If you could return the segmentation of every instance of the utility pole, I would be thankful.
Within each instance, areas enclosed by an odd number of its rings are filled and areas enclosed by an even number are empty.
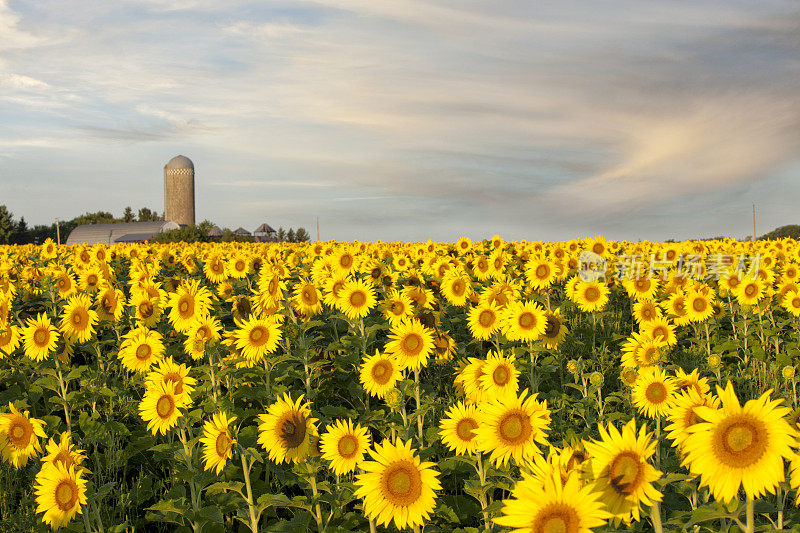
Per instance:
[[[753,202],[753,236],[751,240],[752,241],[754,242],[756,238],[756,218],[755,209],[755,205]]]
[[[59,218],[56,219],[57,238],[57,244],[60,245],[60,235]]]
[[[319,226],[319,218],[317,215],[316,220],[317,237],[317,241],[321,240],[320,239]]]

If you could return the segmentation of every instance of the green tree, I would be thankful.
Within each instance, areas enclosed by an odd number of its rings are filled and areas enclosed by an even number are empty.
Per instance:
[[[276,237],[278,242],[284,242],[286,239],[286,234],[285,230],[281,227],[279,227]]]
[[[0,244],[9,244],[15,231],[15,224],[13,218],[13,214],[9,211],[5,205],[0,205]]]
[[[299,227],[295,235],[295,242],[306,242],[310,241],[310,236],[305,228],[301,227]]]
[[[123,217],[123,221],[127,223],[135,221],[134,220],[134,214],[132,208],[129,206],[127,206],[124,211]]]
[[[286,240],[289,242],[295,242],[296,237],[295,232],[293,228],[290,228],[286,235]]]
[[[141,222],[152,221],[156,221],[163,220],[163,217],[160,216],[157,211],[153,211],[146,207],[144,207],[138,210],[138,221]]]

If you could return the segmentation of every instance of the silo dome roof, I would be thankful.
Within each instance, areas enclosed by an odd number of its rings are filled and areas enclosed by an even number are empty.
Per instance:
[[[190,169],[194,169],[194,165],[190,159],[182,155],[177,156],[172,158],[165,166],[165,168],[170,169],[183,169],[187,168]]]

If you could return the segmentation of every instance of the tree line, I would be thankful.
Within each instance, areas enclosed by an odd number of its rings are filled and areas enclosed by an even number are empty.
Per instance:
[[[49,225],[39,225],[29,226],[22,215],[17,221],[5,205],[0,205],[0,244],[40,244],[49,238],[57,242],[57,230],[55,222]],[[67,238],[73,229],[80,225],[131,222],[164,221],[164,215],[145,207],[141,208],[135,213],[130,206],[125,208],[121,217],[115,217],[112,213],[104,211],[83,214],[70,220],[60,221],[58,230],[62,243],[66,242]],[[225,242],[238,241],[254,241],[254,237],[237,235],[229,228],[222,228],[222,237],[212,238],[208,236],[208,232],[215,225],[207,219],[198,224],[158,234],[155,238],[154,242],[205,242],[213,240]],[[306,242],[310,240],[308,232],[303,228],[285,230],[281,227],[273,239],[278,242]]]

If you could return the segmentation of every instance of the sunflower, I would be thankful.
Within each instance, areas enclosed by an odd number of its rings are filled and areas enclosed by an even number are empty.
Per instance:
[[[188,395],[176,395],[176,384],[170,381],[152,383],[153,387],[148,387],[142,400],[139,405],[139,413],[144,422],[148,422],[147,428],[155,435],[158,431],[163,435],[178,423],[178,419],[184,414],[180,410],[188,406]]]
[[[559,309],[545,310],[545,316],[546,324],[541,339],[544,345],[549,349],[554,349],[558,347],[565,338],[569,330],[564,323]]]
[[[599,428],[601,439],[585,443],[585,449],[591,457],[591,466],[595,480],[596,488],[601,494],[601,500],[612,515],[615,527],[621,522],[627,523],[640,520],[640,505],[650,506],[662,499],[662,494],[653,486],[653,482],[659,479],[663,474],[647,462],[655,452],[656,443],[643,425],[637,435],[635,421],[631,420],[623,428],[622,432],[610,425],[607,431],[601,424]]]
[[[442,488],[438,479],[439,472],[434,469],[434,463],[422,462],[411,447],[411,440],[404,443],[401,439],[396,445],[386,441],[368,452],[374,460],[362,463],[361,467],[366,473],[357,475],[355,497],[364,499],[364,513],[370,519],[376,521],[378,525],[389,524],[392,520],[398,529],[422,525],[434,510],[436,497],[435,491]]]
[[[512,353],[507,357],[501,352],[490,352],[482,368],[482,374],[480,378],[480,383],[482,387],[486,392],[486,397],[490,400],[501,400],[516,397],[518,390],[518,379],[519,373],[514,364],[515,359]]]
[[[240,253],[236,253],[230,260],[226,267],[229,277],[236,279],[242,279],[246,277],[250,268],[249,262],[246,256]]]
[[[516,484],[512,492],[512,498],[503,500],[502,516],[494,517],[493,522],[499,525],[512,528],[515,533],[548,533],[552,532],[589,533],[595,528],[605,524],[608,514],[604,509],[603,503],[599,501],[600,495],[591,484],[582,487],[578,476],[571,476],[564,482],[558,469],[554,469],[544,479],[523,473],[523,479]]]
[[[537,444],[548,445],[546,438],[550,423],[550,412],[547,408],[546,403],[537,401],[537,393],[529,397],[526,389],[518,396],[492,402],[484,403],[481,407],[481,424],[475,431],[479,450],[491,454],[489,459],[499,465],[505,465],[512,457],[520,465],[530,461],[541,452]]]
[[[342,290],[349,279],[348,275],[338,274],[340,275],[333,276],[326,280],[324,284],[323,297],[323,301],[329,308],[338,308],[342,297]]]
[[[104,285],[106,281],[101,270],[97,264],[94,264],[79,272],[78,277],[78,286],[81,292],[92,293],[96,292],[100,287]]]
[[[795,317],[800,316],[800,290],[788,290],[781,301],[781,305],[790,313]]]
[[[34,319],[28,319],[27,326],[22,329],[22,337],[24,345],[25,353],[28,357],[38,362],[44,360],[56,347],[59,336],[58,331],[53,327],[49,318],[45,314],[41,313]]]
[[[609,298],[609,290],[606,285],[597,281],[590,281],[588,282],[579,282],[577,285],[574,298],[581,311],[586,312],[593,312],[602,310],[608,302]]]
[[[385,347],[386,351],[396,357],[402,369],[410,368],[414,370],[427,366],[428,359],[434,349],[433,332],[416,319],[410,319],[402,322],[391,329],[388,342]]]
[[[348,419],[346,421],[338,420],[326,427],[326,432],[320,439],[320,446],[322,457],[331,463],[331,468],[337,476],[346,474],[354,471],[358,465],[362,463],[365,455],[371,443],[371,438],[367,429],[357,424],[353,424],[352,420]]]
[[[669,322],[666,318],[659,318],[646,323],[642,324],[640,330],[651,339],[655,342],[657,346],[671,346],[677,344],[677,338],[675,332],[675,326]]]
[[[676,395],[670,408],[667,417],[670,423],[665,429],[668,433],[668,437],[674,441],[674,445],[682,449],[684,442],[689,435],[688,429],[700,421],[694,412],[694,408],[699,407],[709,407],[713,409],[717,409],[719,405],[719,401],[716,397],[708,394],[702,393],[696,389],[691,387],[680,392]]]
[[[222,258],[219,254],[212,254],[207,259],[203,267],[203,271],[207,279],[213,283],[217,284],[221,283],[228,278],[224,260]]]
[[[499,330],[501,323],[499,309],[494,303],[486,303],[479,306],[471,308],[468,315],[468,326],[474,338],[481,340],[488,340],[495,332]]]
[[[537,339],[545,332],[547,325],[547,319],[545,311],[535,302],[530,301],[525,303],[519,302],[512,302],[508,304],[502,312],[503,326],[503,332],[509,340],[516,341],[532,341]]]
[[[60,329],[63,335],[69,339],[84,343],[88,341],[95,332],[94,327],[98,320],[98,315],[96,311],[90,309],[91,303],[90,297],[86,294],[80,294],[69,299],[65,307],[61,318]]]
[[[376,299],[374,287],[360,279],[352,279],[345,283],[340,292],[340,297],[338,301],[339,307],[346,316],[351,320],[357,320],[367,316],[372,308],[376,305]]]
[[[648,322],[662,317],[662,309],[652,300],[641,300],[634,303],[633,308],[633,318],[640,324]]]
[[[11,324],[6,324],[0,323],[0,360],[6,355],[9,355],[16,349],[20,342],[19,329],[15,326]]]
[[[189,376],[189,369],[186,365],[175,363],[171,357],[159,360],[156,364],[156,367],[149,372],[146,379],[146,385],[148,389],[157,387],[163,384],[172,383],[174,387],[174,394],[181,402],[190,403],[191,399],[190,395],[194,392],[195,379]]]
[[[239,329],[234,332],[235,344],[236,348],[240,350],[242,355],[251,361],[261,361],[266,354],[273,353],[277,348],[282,337],[282,332],[278,324],[273,320],[265,320],[254,316],[250,319],[240,323]]]
[[[643,369],[632,391],[633,401],[639,412],[652,419],[661,418],[667,414],[677,388],[674,379],[667,376],[657,365]]]
[[[713,299],[702,292],[696,291],[690,291],[686,297],[686,303],[687,317],[690,322],[702,322],[706,320],[714,314],[713,303]]]
[[[132,295],[130,303],[134,310],[134,316],[141,326],[150,328],[154,326],[159,320],[163,312],[158,298],[154,298],[143,292]]]
[[[477,406],[473,405],[466,406],[460,401],[454,405],[445,413],[445,417],[441,420],[439,434],[444,445],[451,451],[459,455],[473,454],[477,453],[477,442],[475,438],[475,429],[479,427],[480,414]]]
[[[123,366],[130,372],[147,372],[151,365],[163,358],[165,351],[165,347],[162,341],[164,339],[158,331],[140,327],[132,330],[125,335],[125,339],[120,346],[118,357],[121,361]]]
[[[71,435],[69,430],[60,434],[60,440],[57,445],[53,437],[46,446],[46,454],[42,459],[42,463],[51,465],[62,464],[66,467],[75,467],[76,471],[84,470],[80,465],[87,457],[83,454],[83,450],[75,450],[71,441]]]
[[[295,403],[288,393],[269,407],[267,414],[259,415],[260,423],[258,427],[259,434],[258,442],[268,453],[270,459],[279,464],[285,462],[300,462],[311,452],[311,438],[317,436],[316,419],[311,418],[311,412],[308,403],[304,403],[302,394]]]
[[[637,301],[652,301],[659,287],[658,279],[653,277],[637,277],[634,279],[625,280],[624,285],[629,295]]]
[[[294,297],[292,301],[294,305],[303,316],[310,317],[322,312],[322,297],[320,291],[313,282],[306,279],[301,279],[294,288]]]
[[[550,261],[544,258],[537,258],[529,261],[526,265],[525,274],[529,282],[530,287],[536,290],[547,289],[556,279],[557,275],[555,265]]]
[[[765,286],[760,278],[745,277],[732,291],[740,305],[753,306],[758,304],[761,299],[766,295]]]
[[[465,365],[464,359],[460,363],[465,366],[458,372],[453,384],[462,391],[466,397],[467,402],[473,404],[479,404],[487,399],[487,394],[481,383],[481,379],[484,372],[485,360],[477,358],[468,358]]]
[[[109,321],[114,322],[120,319],[124,310],[125,297],[122,291],[110,286],[98,292],[96,298],[96,308],[99,319],[103,321]]]
[[[215,469],[215,473],[219,475],[223,469],[227,460],[233,456],[233,445],[236,441],[232,437],[228,427],[232,423],[238,418],[235,416],[229,417],[225,411],[212,415],[212,419],[205,422],[203,428],[203,435],[200,439],[203,449],[204,470],[208,470]]]
[[[449,303],[455,306],[460,307],[466,304],[472,291],[472,288],[469,276],[459,270],[449,270],[443,278],[440,289],[442,294]]]
[[[388,295],[382,304],[384,311],[384,315],[389,322],[390,326],[394,326],[411,316],[413,312],[411,299],[402,292],[394,289]]]
[[[77,288],[75,280],[68,270],[64,269],[61,269],[54,272],[54,283],[58,291],[58,296],[63,300],[76,293]]]
[[[200,286],[199,280],[185,280],[177,289],[175,293],[171,294],[166,306],[171,308],[168,317],[174,328],[179,332],[184,333],[191,329],[193,322],[202,316],[206,315],[210,309],[212,296],[207,288]]]
[[[46,438],[44,431],[45,421],[29,417],[29,411],[22,413],[16,410],[13,404],[9,403],[10,412],[0,414],[0,450],[4,459],[18,469],[24,466],[32,455],[39,453],[41,449],[39,437]]]
[[[722,403],[722,408],[696,407],[693,412],[702,420],[688,429],[690,434],[684,441],[685,458],[684,465],[688,465],[692,473],[701,476],[701,485],[708,486],[715,499],[728,502],[735,498],[741,486],[749,498],[757,498],[768,492],[773,493],[778,484],[784,480],[784,458],[789,459],[794,455],[792,447],[796,446],[797,433],[784,419],[791,409],[780,406],[782,399],[770,400],[771,390],[741,406],[730,381],[725,388],[717,387],[717,394]]]
[[[435,354],[436,354],[435,361],[441,363],[451,360],[456,350],[456,344],[454,339],[449,335],[449,331],[435,330],[433,339]]]
[[[54,529],[58,529],[68,524],[75,515],[82,513],[82,506],[87,504],[86,489],[86,482],[83,478],[84,470],[60,463],[56,463],[42,468],[40,472],[36,475],[34,488],[36,493],[37,513],[44,513],[41,520]]]
[[[393,388],[398,380],[402,378],[400,365],[392,354],[381,354],[377,349],[374,355],[366,358],[363,362],[360,369],[360,380],[362,385],[367,393],[376,397],[383,398],[388,390]]]
[[[461,237],[457,242],[455,247],[458,254],[463,255],[470,252],[472,245],[472,241],[466,237]]]
[[[708,384],[708,378],[702,377],[699,376],[698,369],[693,370],[691,373],[686,373],[682,368],[678,367],[675,371],[675,379],[677,387],[681,390],[694,389],[701,394],[706,394],[710,392],[710,387]]]

